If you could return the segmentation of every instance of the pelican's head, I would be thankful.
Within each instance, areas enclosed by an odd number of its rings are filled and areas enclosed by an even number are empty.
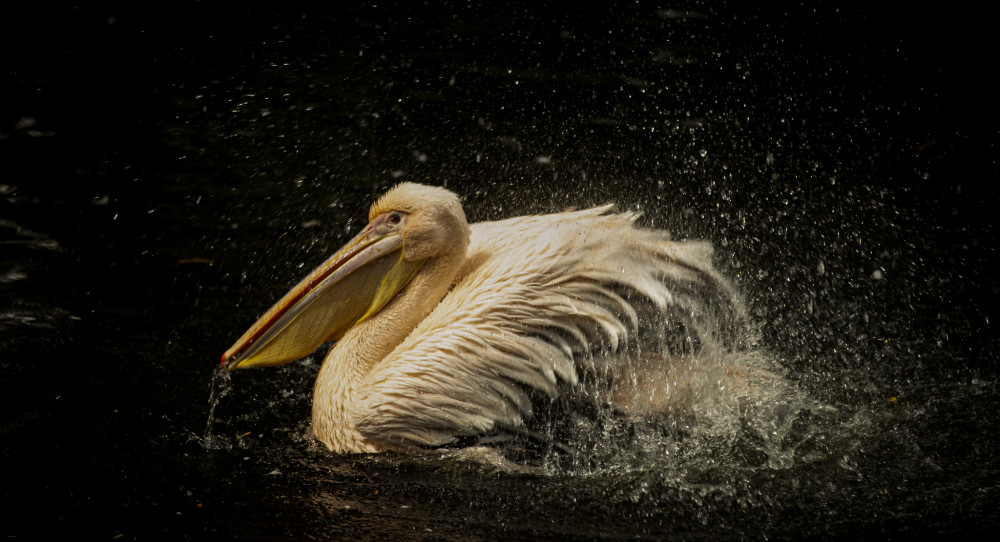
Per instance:
[[[443,188],[410,183],[401,183],[388,191],[376,202],[372,205],[369,215],[369,220],[372,225],[382,216],[391,216],[395,213],[402,215],[406,225],[402,233],[404,258],[411,261],[426,259],[451,252],[465,253],[469,240],[469,227],[459,199],[455,194]]]
[[[458,197],[446,189],[403,182],[389,191],[371,207],[368,226],[297,285],[272,307],[223,355],[222,362],[230,371],[240,368],[281,365],[306,356],[323,343],[339,339],[347,330],[381,310],[398,292],[404,288],[428,260],[456,253],[465,254],[469,241],[469,228]]]

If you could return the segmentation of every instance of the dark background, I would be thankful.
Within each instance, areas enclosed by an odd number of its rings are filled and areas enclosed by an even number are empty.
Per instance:
[[[315,9],[292,1],[259,8],[207,2],[5,6],[0,83],[0,429],[5,537],[30,539],[63,532],[98,538],[251,538],[364,536],[577,537],[899,537],[996,529],[997,524],[996,405],[996,205],[998,97],[990,82],[996,49],[985,14],[962,5],[922,9],[904,3],[874,8],[828,3],[759,6],[634,2],[590,8],[568,3],[443,4],[371,3]],[[326,456],[302,441],[314,364],[243,376],[219,406],[216,441],[205,438],[212,372],[222,351],[278,296],[361,226],[372,197],[400,179],[445,185],[463,196],[471,221],[609,202],[644,211],[646,224],[716,243],[717,262],[744,291],[766,348],[775,353],[793,381],[843,414],[823,450],[828,460],[774,473],[759,465],[714,473],[730,491],[697,498],[670,480],[655,478],[649,499],[635,504],[631,490],[645,479],[505,478],[472,467]]]

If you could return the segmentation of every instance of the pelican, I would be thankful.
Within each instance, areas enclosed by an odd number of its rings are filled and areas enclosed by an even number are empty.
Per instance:
[[[371,205],[368,226],[279,300],[223,355],[222,363],[229,370],[287,364],[308,355],[324,343],[332,342],[314,383],[311,424],[315,437],[335,453],[365,453],[391,450],[413,453],[457,445],[497,431],[528,431],[538,400],[581,393],[588,382],[605,390],[608,407],[642,416],[672,408],[671,388],[684,370],[667,351],[644,356],[631,346],[645,338],[657,341],[669,325],[682,325],[687,345],[715,340],[710,336],[690,337],[698,329],[722,329],[741,312],[730,284],[712,267],[712,248],[707,242],[673,242],[666,232],[636,227],[637,213],[616,213],[611,204],[588,209],[469,224],[457,195],[443,188],[402,182]]]

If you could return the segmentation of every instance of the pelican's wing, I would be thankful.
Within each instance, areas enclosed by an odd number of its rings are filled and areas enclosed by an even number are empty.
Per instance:
[[[534,389],[555,397],[562,383],[577,384],[577,364],[593,352],[613,352],[634,334],[641,322],[635,306],[641,301],[687,319],[700,307],[717,307],[711,311],[734,314],[739,311],[732,290],[711,265],[711,247],[706,243],[671,242],[665,232],[635,228],[633,214],[608,214],[609,207],[473,225],[469,256],[452,291],[391,354],[374,366],[352,406],[352,423],[363,435],[385,446],[399,449],[446,445],[461,437],[489,432],[498,426],[519,427],[533,414],[528,392]]]

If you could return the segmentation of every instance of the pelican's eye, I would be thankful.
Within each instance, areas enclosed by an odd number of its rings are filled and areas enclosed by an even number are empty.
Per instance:
[[[387,220],[388,224],[393,225],[398,225],[402,220],[402,216],[397,212],[393,212],[389,214]]]

